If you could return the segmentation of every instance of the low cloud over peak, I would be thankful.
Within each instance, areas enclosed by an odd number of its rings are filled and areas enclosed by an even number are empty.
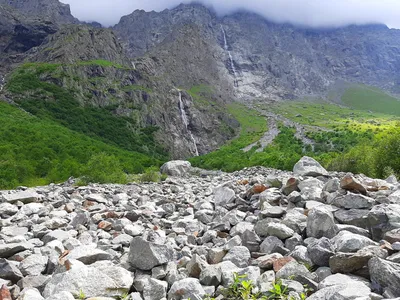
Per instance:
[[[382,23],[395,28],[400,28],[400,0],[394,0],[278,0],[249,0],[245,1],[241,0],[202,0],[196,1],[212,7],[221,15],[232,13],[240,9],[244,9],[250,11],[260,14],[270,20],[278,22],[287,22],[298,25],[317,27],[335,27],[354,24]],[[101,23],[106,26],[110,26],[118,23],[121,16],[129,14],[137,9],[151,10],[160,11],[167,8],[172,8],[182,3],[189,3],[193,1],[171,0],[60,0],[71,5],[71,9],[74,16],[84,21],[96,21]]]

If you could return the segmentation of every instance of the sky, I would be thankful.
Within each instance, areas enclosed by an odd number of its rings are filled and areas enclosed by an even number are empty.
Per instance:
[[[354,24],[382,23],[387,25],[392,28],[400,28],[400,0],[200,0],[203,4],[213,7],[220,16],[227,14],[243,9],[258,13],[270,20],[277,22],[286,22],[298,25],[317,27],[335,27]],[[151,10],[160,11],[167,8],[172,8],[181,3],[189,3],[193,1],[179,0],[61,0],[61,2],[70,4],[73,15],[82,21],[96,21],[106,26],[110,26],[116,24],[123,15],[127,15],[137,9]]]

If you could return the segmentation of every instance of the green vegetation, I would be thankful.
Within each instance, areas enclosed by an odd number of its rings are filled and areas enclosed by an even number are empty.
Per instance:
[[[245,166],[248,166],[249,157],[249,153],[245,153],[241,150],[248,145],[259,140],[267,128],[265,118],[261,117],[254,111],[247,108],[240,104],[236,103],[228,106],[229,112],[241,123],[241,131],[239,137],[222,147],[218,150],[203,156],[193,158],[189,161],[195,166],[207,169],[221,169],[227,171],[232,171],[240,169]]]
[[[7,86],[8,90],[19,96],[15,101],[25,110],[43,119],[50,119],[70,129],[87,135],[105,142],[127,150],[141,152],[154,157],[162,159],[166,157],[166,152],[154,141],[154,134],[157,129],[156,127],[136,128],[134,120],[129,118],[116,116],[108,108],[99,108],[91,106],[82,106],[74,97],[73,91],[68,91],[55,84],[40,80],[40,74],[49,70],[54,70],[53,64],[25,64],[22,68],[17,70],[13,75]]]
[[[378,89],[370,87],[363,85],[354,85],[346,90],[342,98],[342,102],[348,106],[355,109],[364,110],[389,114],[393,115],[400,116],[400,100],[393,97]]]
[[[129,173],[140,173],[151,166],[160,166],[162,162],[158,160],[137,152],[127,151],[68,129],[50,120],[43,120],[28,114],[13,106],[0,102],[0,120],[2,127],[0,134],[1,143],[0,148],[0,188],[14,188],[19,185],[39,185],[63,181],[72,176],[77,177],[86,175],[88,181],[105,182],[125,182],[126,180],[122,174]]]
[[[71,177],[83,176],[81,182],[110,182],[123,183],[127,182],[127,174],[141,173],[151,166],[159,166],[167,157],[164,150],[154,139],[155,127],[138,128],[134,119],[114,115],[110,107],[100,108],[81,105],[74,97],[75,91],[66,90],[54,83],[66,76],[64,65],[44,63],[27,63],[18,68],[13,74],[7,85],[7,89],[14,94],[14,99],[21,109],[0,102],[0,119],[2,124],[0,154],[0,188],[14,188],[18,185],[38,185],[63,181]],[[99,65],[105,67],[122,67],[106,61],[90,61],[78,65]]]
[[[109,61],[105,60],[93,60],[89,61],[82,61],[76,64],[79,66],[96,66],[107,67],[111,67],[121,69],[129,69],[129,68],[122,66],[124,65],[114,63],[114,62]]]
[[[187,91],[194,101],[195,105],[200,108],[208,108],[211,106],[216,106],[216,102],[212,100],[214,96],[214,91],[212,87],[211,86],[203,85],[196,85]]]
[[[265,293],[258,292],[254,292],[255,288],[256,288],[252,281],[247,279],[249,277],[246,275],[239,275],[238,273],[234,273],[233,283],[228,286],[227,288],[223,289],[221,293],[223,297],[222,300],[289,300],[296,299],[293,297],[289,297],[289,291],[287,286],[285,286],[281,280],[276,280],[273,284],[272,289]],[[301,299],[305,299],[312,290],[305,285],[305,291],[299,295]],[[204,300],[214,300],[217,298],[212,298],[208,296]]]

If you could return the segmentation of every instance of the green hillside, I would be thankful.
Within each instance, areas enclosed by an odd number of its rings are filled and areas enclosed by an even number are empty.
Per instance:
[[[147,167],[160,165],[161,161],[140,153],[121,149],[64,127],[49,119],[40,119],[6,103],[0,102],[0,122],[2,126],[0,133],[0,188],[14,188],[18,185],[36,185],[67,180],[70,176],[78,176],[87,175],[97,181],[105,181],[122,182],[126,181],[126,173],[136,173],[141,172]]]
[[[74,90],[67,90],[52,82],[58,79],[67,77],[63,70],[62,65],[58,64],[40,63],[27,63],[15,70],[10,79],[7,85],[7,90],[13,93],[13,99],[25,110],[43,119],[47,119],[52,120],[70,129],[100,140],[126,150],[135,151],[140,152],[161,159],[166,159],[166,154],[163,148],[155,141],[153,135],[157,128],[155,127],[145,127],[139,128],[136,123],[132,118],[118,116],[112,113],[114,106],[98,107],[90,105],[82,105],[74,96]],[[103,61],[92,61],[88,62],[82,62],[76,66],[87,65],[98,63],[102,66],[106,66],[114,68],[120,68],[120,66],[114,66],[111,62]],[[41,79],[47,77],[47,81]]]
[[[389,95],[382,91],[378,89],[362,85],[356,85],[347,89],[342,97],[342,102],[346,105],[354,109],[370,111],[400,116],[400,100]]]

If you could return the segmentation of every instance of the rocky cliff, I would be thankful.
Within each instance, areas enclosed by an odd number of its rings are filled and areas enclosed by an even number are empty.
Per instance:
[[[163,68],[162,56],[154,57],[150,55],[139,59],[129,60],[112,30],[80,25],[68,25],[62,27],[54,34],[47,36],[39,47],[35,47],[23,53],[24,62],[30,62],[18,68],[10,78],[10,85],[22,69],[26,72],[40,76],[40,80],[61,87],[83,106],[90,106],[113,111],[116,116],[129,119],[133,131],[150,126],[160,128],[155,137],[165,148],[172,157],[188,157],[211,151],[233,137],[237,126],[224,108],[224,101],[213,94],[206,100],[217,104],[217,110],[210,105],[198,105],[192,95],[185,91],[184,85],[168,77],[168,71]],[[11,99],[22,104],[34,90],[29,87],[21,93],[12,89],[5,94]],[[42,93],[38,100],[45,101],[49,94]],[[52,101],[58,101],[55,97]]]
[[[311,95],[324,95],[334,83],[341,80],[374,85],[394,93],[398,93],[398,71],[400,47],[399,43],[400,31],[390,29],[383,25],[351,26],[336,29],[322,30],[298,28],[287,24],[277,24],[269,22],[257,14],[242,12],[220,18],[203,6],[195,4],[190,5],[181,5],[174,9],[163,11],[159,13],[153,12],[136,11],[130,15],[124,17],[114,28],[125,44],[131,57],[140,56],[149,51],[156,52],[158,48],[176,32],[190,23],[194,37],[201,31],[202,39],[213,45],[214,50],[208,54],[208,58],[214,61],[212,65],[217,67],[221,73],[225,73],[225,79],[229,79],[238,99],[267,98],[285,99]],[[187,48],[186,44],[179,44],[177,39],[178,47],[169,49],[171,54],[178,53],[176,48]],[[201,69],[203,59],[197,59],[198,63],[193,63],[193,69]],[[170,76],[179,76],[180,72],[170,68]],[[203,52],[192,52],[194,57],[204,57]],[[209,73],[203,72],[202,77],[207,80]],[[216,81],[215,86],[225,85]]]
[[[35,16],[36,17],[59,24],[78,24],[79,20],[72,16],[69,5],[61,2],[57,0],[0,0],[0,6],[7,6],[11,7],[15,9],[21,13],[29,17]]]
[[[193,169],[188,162],[170,162],[161,169],[171,175],[162,183],[119,185],[96,185],[77,187],[72,179],[64,184],[0,192],[0,238],[0,266],[1,296],[8,295],[10,299],[66,299],[100,297],[154,300],[165,299],[208,299],[206,295],[216,296],[220,299],[232,299],[224,289],[231,287],[236,273],[253,282],[251,288],[243,290],[261,296],[291,297],[295,299],[372,299],[395,298],[400,296],[400,190],[396,179],[378,180],[359,175],[329,173],[310,158],[304,157],[291,172],[260,168],[251,168],[230,174]],[[231,293],[240,293],[242,287],[230,288]],[[281,290],[274,289],[274,284],[278,284]]]

